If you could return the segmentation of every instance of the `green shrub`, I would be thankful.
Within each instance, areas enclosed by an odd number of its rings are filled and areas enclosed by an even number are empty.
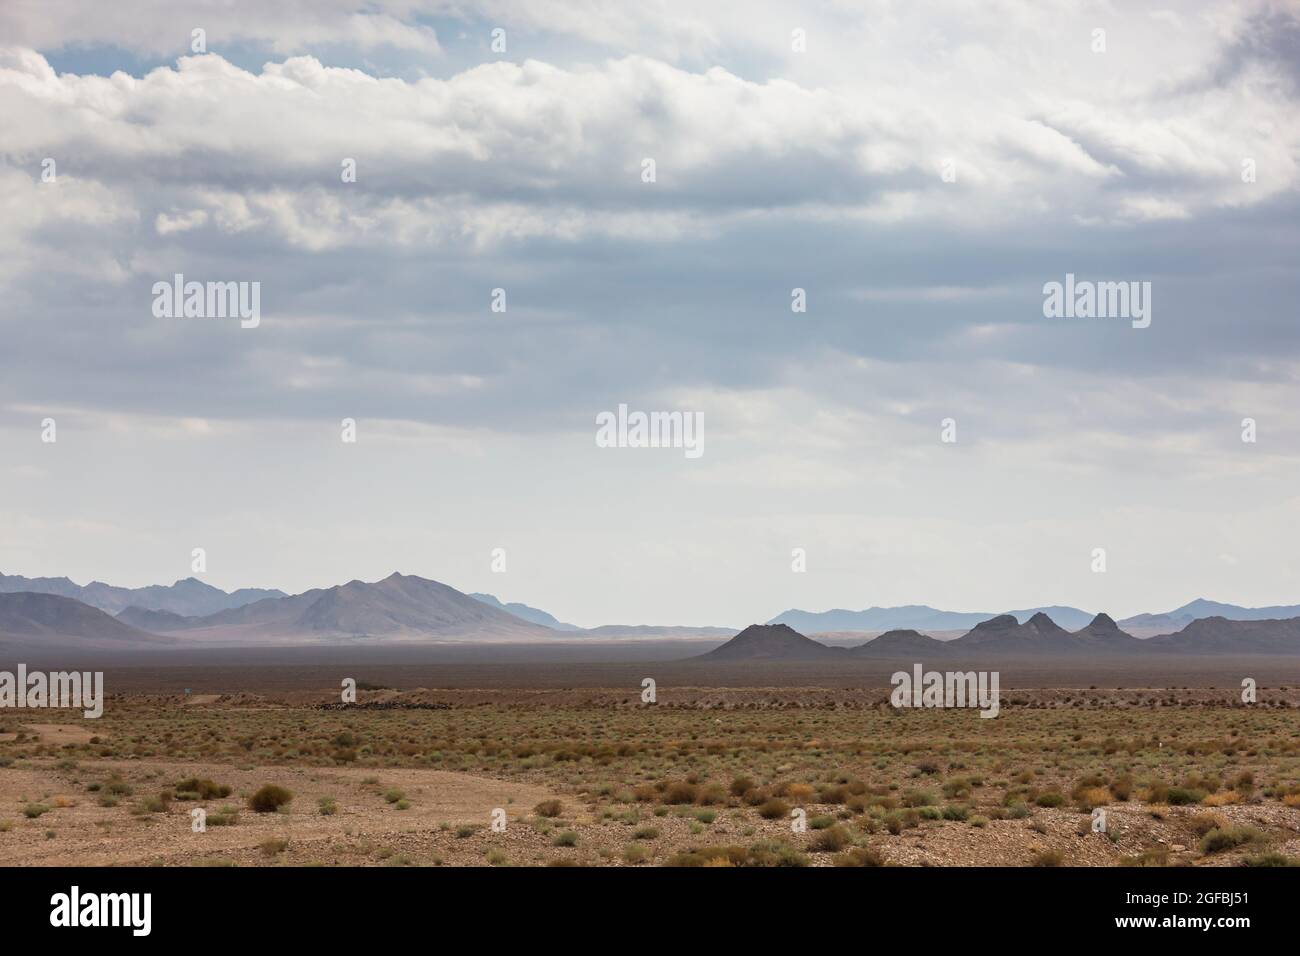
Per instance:
[[[1244,845],[1263,841],[1263,835],[1256,829],[1244,826],[1232,825],[1222,828],[1217,828],[1210,831],[1201,839],[1200,850],[1207,855],[1232,849]]]
[[[293,798],[292,793],[285,788],[274,784],[265,784],[250,797],[248,803],[249,808],[259,813],[275,812],[290,803]]]
[[[206,778],[188,778],[175,784],[174,789],[177,793],[177,799],[188,799],[181,794],[194,794],[197,799],[208,800],[227,797],[232,791],[230,786],[215,783],[211,780]]]

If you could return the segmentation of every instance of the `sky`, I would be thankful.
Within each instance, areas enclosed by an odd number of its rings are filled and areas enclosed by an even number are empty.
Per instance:
[[[209,584],[299,590],[404,572],[538,606],[571,623],[747,625],[787,610],[917,603],[974,612],[1064,603],[1117,616],[1168,610],[1199,596],[1246,605],[1299,603],[1300,336],[1296,329],[1300,250],[1300,4],[1255,2],[629,3],[212,0],[208,2],[5,0],[0,26],[0,572],[137,586],[188,577],[201,547]],[[620,407],[700,417],[704,451],[598,445],[597,417]],[[1150,319],[1045,315],[1045,286],[1067,278],[1149,287]],[[260,318],[157,315],[155,282],[258,282]]]

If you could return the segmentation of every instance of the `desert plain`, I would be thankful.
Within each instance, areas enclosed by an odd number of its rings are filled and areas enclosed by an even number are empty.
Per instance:
[[[1293,658],[1183,659],[1179,663],[1003,661],[1002,705],[994,720],[969,709],[907,709],[890,707],[890,672],[910,662],[760,662],[726,665],[680,659],[701,649],[652,642],[604,649],[564,647],[519,652],[445,649],[224,652],[117,657],[104,664],[107,699],[99,720],[60,710],[7,710],[0,715],[0,865],[297,866],[1281,866],[1300,862],[1300,663]],[[1241,702],[1241,676],[1258,680],[1256,703]],[[339,687],[346,677],[357,682],[357,702],[343,704]],[[642,700],[644,679],[655,680],[655,702]]]

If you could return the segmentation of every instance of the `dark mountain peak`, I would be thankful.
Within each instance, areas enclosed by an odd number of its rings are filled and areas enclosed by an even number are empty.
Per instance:
[[[805,636],[800,634],[788,625],[783,623],[774,625],[758,624],[754,624],[749,626],[740,632],[736,637],[742,637],[746,635],[775,634],[782,634],[807,639]]]
[[[746,628],[723,645],[696,659],[729,660],[756,660],[765,659],[795,660],[819,658],[833,654],[837,651],[805,636],[784,624],[754,624]]]
[[[1049,615],[1041,611],[1036,613],[1021,626],[1023,630],[1034,635],[1035,639],[1051,639],[1065,636],[1069,633],[1057,624]]]
[[[881,634],[875,638],[861,645],[849,649],[848,653],[854,657],[887,657],[924,659],[948,653],[950,649],[941,641],[936,640],[913,629],[896,629]]]
[[[1107,614],[1103,612],[1097,614],[1088,626],[1088,630],[1096,630],[1119,631],[1117,623]]]
[[[1002,614],[991,618],[976,625],[972,630],[982,632],[1008,630],[1016,628],[1020,626],[1018,621],[1014,615],[1006,614]]]

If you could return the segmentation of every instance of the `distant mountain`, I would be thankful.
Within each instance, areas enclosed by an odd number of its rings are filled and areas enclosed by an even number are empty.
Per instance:
[[[936,657],[952,654],[951,643],[929,637],[914,630],[893,630],[880,635],[870,641],[847,650],[848,656],[855,657],[901,658],[924,661]]]
[[[792,661],[817,660],[839,657],[844,653],[842,649],[829,647],[806,637],[784,624],[768,625],[755,624],[746,628],[722,646],[692,659],[702,661],[726,661],[730,662],[768,660]]]
[[[1220,617],[1210,617],[1192,621],[1180,632],[1146,639],[1142,644],[1152,649],[1208,654],[1300,654],[1300,619],[1235,621]]]
[[[1059,626],[1044,613],[1038,612],[1021,624],[1014,615],[1000,615],[977,625],[968,633],[949,643],[956,652],[971,650],[985,653],[1037,654],[1070,653],[1078,649],[1069,632]]]
[[[70,639],[78,643],[102,643],[172,644],[175,640],[145,632],[120,621],[100,610],[69,597],[45,593],[23,592],[0,593],[0,649],[12,641],[29,645],[58,644]]]
[[[188,616],[204,615],[244,605],[263,598],[285,596],[283,591],[251,588],[228,593],[191,577],[167,586],[155,585],[134,589],[113,586],[96,581],[84,586],[78,585],[67,578],[28,578],[0,574],[0,593],[28,592],[52,594],[71,598],[113,614],[132,606],[149,610],[161,610]]]
[[[883,631],[906,629],[925,631],[967,630],[999,615],[988,612],[955,612],[939,610],[925,605],[909,605],[896,607],[873,607],[860,611],[838,609],[822,612],[810,612],[794,609],[784,612],[767,623],[784,623],[803,633]],[[1045,614],[1059,625],[1068,629],[1082,628],[1091,621],[1093,615],[1079,609],[1066,606],[1049,606],[1008,612],[1018,623],[1027,621],[1036,614]]]
[[[325,589],[314,589],[299,595],[263,599],[243,606],[200,617],[169,618],[136,609],[123,615],[167,633],[187,633],[198,639],[240,641],[279,637],[312,639],[335,637],[401,639],[453,639],[463,637],[529,640],[556,635],[556,631],[529,622],[436,581],[396,573],[375,583],[355,581]]]
[[[493,595],[484,593],[470,593],[469,597],[495,607],[527,621],[561,631],[578,631],[582,629],[574,625],[561,622],[547,612],[517,602],[503,603]]]
[[[1251,608],[1198,598],[1179,608],[1162,614],[1139,614],[1119,622],[1121,627],[1164,628],[1174,630],[1182,628],[1194,620],[1216,617],[1240,621],[1280,620],[1300,617],[1300,605],[1276,606]]]
[[[156,632],[178,631],[186,629],[194,618],[189,618],[170,611],[151,610],[131,605],[115,615],[117,620],[131,626],[142,630]]]
[[[1022,623],[1012,615],[999,615],[975,625],[967,634],[949,642],[939,641],[913,630],[895,629],[852,648],[831,647],[807,637],[784,625],[753,625],[716,650],[692,659],[717,661],[776,660],[788,661],[874,658],[924,660],[948,656],[967,660],[1003,657],[1070,656],[1084,654],[1141,653],[1151,641],[1143,642],[1123,632],[1108,615],[1098,614],[1087,625],[1072,634],[1059,626],[1041,611]],[[1174,644],[1168,647],[1153,646],[1151,652],[1181,649]],[[1300,653],[1300,641],[1294,648]]]
[[[1096,653],[1137,653],[1145,649],[1142,641],[1122,630],[1110,616],[1100,612],[1088,626],[1071,634],[1070,639],[1082,649]]]

